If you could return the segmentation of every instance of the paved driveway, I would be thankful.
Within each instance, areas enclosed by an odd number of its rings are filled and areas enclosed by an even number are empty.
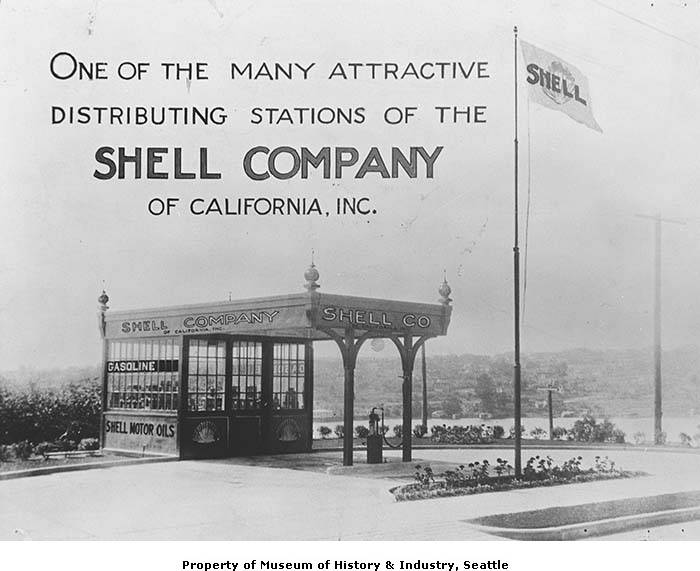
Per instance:
[[[335,469],[332,452],[320,457],[332,460],[306,465],[275,468],[245,460],[191,461],[129,466],[0,481],[0,539],[244,540],[434,540],[497,539],[471,529],[463,520],[481,515],[668,492],[700,489],[700,454],[629,451],[605,451],[624,468],[650,472],[650,477],[477,495],[416,502],[395,503],[388,490],[398,482],[389,472],[379,477],[368,473],[366,464],[354,470]],[[415,450],[416,463],[445,461],[458,463],[487,458],[492,462],[506,450],[447,450]],[[527,451],[526,455],[540,452],[564,460],[578,451]],[[681,537],[700,539],[700,526],[687,526]],[[589,462],[597,452],[588,450],[579,452]],[[673,538],[674,532],[665,529],[663,539]],[[278,466],[295,466],[285,461]]]

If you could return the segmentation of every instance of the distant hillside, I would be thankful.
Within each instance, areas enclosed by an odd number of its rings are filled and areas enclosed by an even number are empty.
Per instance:
[[[651,416],[653,404],[653,353],[650,349],[596,351],[580,349],[559,352],[530,354],[523,357],[523,415],[543,415],[546,411],[546,393],[536,388],[552,384],[562,387],[562,392],[554,395],[555,415],[580,416],[587,411],[597,416]],[[431,355],[428,351],[427,366],[429,411],[465,417],[484,415],[503,417],[512,415],[512,357],[508,355],[481,356],[477,355]],[[358,359],[355,387],[357,417],[364,417],[374,405],[384,404],[387,416],[401,416],[401,370],[399,359],[363,353]],[[678,416],[700,414],[700,350],[696,347],[685,347],[664,352],[662,358],[664,414]],[[314,409],[330,411],[340,422],[343,405],[343,371],[340,359],[317,358],[315,365]],[[24,369],[0,374],[0,385],[50,387],[99,376],[99,366],[48,370]],[[417,359],[414,375],[414,418],[421,416],[421,359]]]
[[[35,369],[28,367],[24,367],[18,370],[0,372],[0,386],[19,387],[53,388],[65,385],[72,382],[87,379],[97,379],[100,375],[100,366],[96,366],[59,368],[51,369]]]
[[[553,384],[562,388],[562,392],[554,394],[555,414],[578,416],[588,412],[596,416],[650,416],[653,408],[653,353],[651,349],[597,351],[578,349],[559,352],[530,354],[523,357],[523,413],[528,416],[546,413],[546,393],[536,388]],[[428,355],[427,369],[429,412],[441,411],[447,415],[467,416],[490,415],[500,417],[512,415],[512,355],[481,356],[465,354],[461,355]],[[700,350],[694,346],[664,352],[662,358],[664,415],[688,415],[700,413]],[[356,371],[356,412],[358,416],[366,414],[372,406],[384,403],[387,415],[401,416],[401,371],[398,359],[375,359],[361,354]],[[320,359],[316,363],[315,403],[317,408],[334,410],[342,416],[343,370],[338,360]],[[414,376],[414,417],[420,417],[421,397],[421,370],[417,361]]]

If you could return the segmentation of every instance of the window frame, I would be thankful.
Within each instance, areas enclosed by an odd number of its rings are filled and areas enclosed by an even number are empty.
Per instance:
[[[181,338],[177,336],[164,336],[162,337],[127,338],[114,338],[106,339],[104,369],[104,412],[129,412],[143,414],[176,414],[181,407],[181,392],[183,360]],[[108,372],[108,362],[136,360],[177,361],[177,370],[148,372]],[[154,409],[153,403],[162,403],[162,407]],[[126,406],[127,402],[135,402],[136,406]],[[156,355],[155,350],[156,345],[158,350]]]
[[[311,408],[310,402],[313,368],[309,362],[313,353],[310,340],[305,339],[269,336],[234,335],[218,333],[214,334],[196,334],[183,336],[181,374],[180,380],[181,392],[180,404],[183,414],[190,416],[258,416],[267,414],[308,413]],[[189,407],[190,365],[190,346],[192,341],[225,341],[225,394],[223,410],[193,410]],[[303,383],[303,390],[297,396],[299,406],[295,408],[284,408],[273,406],[275,393],[274,358],[274,347],[278,344],[301,345],[304,357],[297,357],[296,361],[303,363],[304,371],[299,378]],[[261,406],[249,408],[233,408],[233,395],[234,383],[240,388],[233,370],[233,346],[237,343],[260,343],[260,371],[258,393]]]

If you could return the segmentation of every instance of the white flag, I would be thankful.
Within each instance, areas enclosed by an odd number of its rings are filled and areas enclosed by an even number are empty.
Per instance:
[[[522,50],[527,74],[526,78],[530,99],[548,108],[562,111],[574,120],[602,133],[602,130],[594,118],[587,78],[577,68],[558,57],[546,51],[525,42],[521,41]]]

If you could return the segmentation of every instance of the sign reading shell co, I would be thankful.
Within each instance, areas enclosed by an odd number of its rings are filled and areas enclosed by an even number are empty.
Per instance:
[[[449,309],[441,306],[378,300],[329,295],[320,295],[313,317],[313,325],[318,328],[343,328],[349,326],[355,329],[392,332],[409,332],[415,335],[441,335],[446,331],[449,319]]]
[[[375,311],[371,310],[346,308],[330,306],[327,306],[322,308],[321,317],[322,321],[337,323],[347,323],[359,328],[374,328],[401,329],[410,328],[429,329],[433,321],[429,315],[410,313],[391,313],[384,311]]]

